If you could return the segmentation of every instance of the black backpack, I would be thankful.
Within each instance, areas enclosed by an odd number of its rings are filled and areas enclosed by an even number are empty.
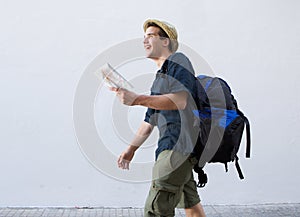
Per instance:
[[[224,163],[226,172],[228,171],[227,163],[235,161],[235,163],[240,179],[244,179],[240,166],[239,166],[237,153],[239,149],[245,125],[246,127],[247,141],[246,150],[246,158],[250,158],[250,125],[248,119],[238,108],[237,103],[231,92],[229,85],[225,81],[220,78],[201,75],[196,78],[196,87],[197,89],[195,101],[198,109],[193,111],[196,118],[195,125],[200,128],[198,139],[194,151],[199,163],[194,166],[194,170],[198,175],[198,182],[197,187],[204,187],[208,180],[203,168],[206,163]]]

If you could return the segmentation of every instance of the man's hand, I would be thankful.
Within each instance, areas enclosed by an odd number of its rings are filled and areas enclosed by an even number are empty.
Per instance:
[[[127,169],[128,171],[130,162],[131,161],[133,157],[135,152],[133,151],[135,150],[130,149],[130,147],[127,149],[119,156],[118,160],[117,164],[118,163],[119,168],[123,169]]]
[[[121,102],[122,103],[126,105],[130,106],[137,105],[134,103],[137,98],[139,95],[135,93],[122,88],[119,88],[111,87],[110,90],[116,92],[117,97],[118,97]]]

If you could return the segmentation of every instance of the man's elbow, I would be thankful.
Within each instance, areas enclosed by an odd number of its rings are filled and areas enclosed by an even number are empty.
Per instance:
[[[172,109],[180,110],[184,110],[186,108],[187,104],[187,96],[185,92],[181,92],[177,94],[172,94],[169,99],[172,101],[173,105],[174,108]]]
[[[188,103],[184,100],[182,101],[181,101],[177,103],[176,104],[176,108],[179,110],[184,110],[186,108],[187,104]]]

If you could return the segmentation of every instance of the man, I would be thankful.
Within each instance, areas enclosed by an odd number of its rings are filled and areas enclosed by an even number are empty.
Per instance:
[[[193,97],[195,86],[195,80],[193,68],[187,57],[181,53],[175,53],[178,47],[177,32],[173,26],[165,22],[153,19],[147,20],[144,24],[144,48],[146,53],[146,57],[152,59],[157,65],[159,69],[156,75],[156,78],[151,88],[151,95],[140,95],[122,88],[111,88],[117,95],[122,103],[129,106],[140,105],[148,108],[144,120],[138,130],[135,137],[129,146],[120,156],[118,160],[118,166],[123,169],[129,169],[129,164],[132,159],[136,151],[150,135],[155,125],[158,126],[159,134],[158,146],[156,150],[156,160],[153,170],[153,180],[145,206],[145,216],[165,216],[170,217],[175,215],[175,207],[179,204],[185,208],[186,216],[195,217],[205,216],[198,194],[196,184],[193,178],[192,170],[197,161],[192,156],[193,149],[198,133],[195,127],[193,127],[193,118],[192,109],[195,108]]]

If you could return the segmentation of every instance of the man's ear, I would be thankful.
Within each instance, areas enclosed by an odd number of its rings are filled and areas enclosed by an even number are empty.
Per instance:
[[[163,41],[163,45],[164,47],[168,47],[170,43],[170,39],[168,38],[164,38]]]

